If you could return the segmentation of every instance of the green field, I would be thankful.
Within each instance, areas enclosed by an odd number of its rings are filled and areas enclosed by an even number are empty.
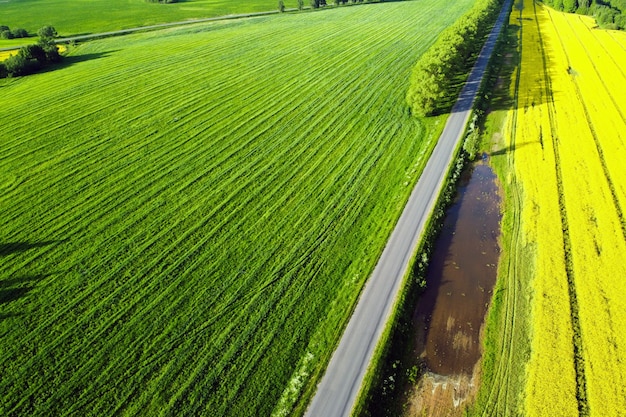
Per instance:
[[[61,36],[67,36],[118,30],[161,23],[181,21],[188,19],[277,10],[278,0],[190,0],[169,4],[150,3],[144,0],[10,0],[0,2],[0,25],[6,25],[13,29],[21,27],[34,34],[43,25],[53,25]],[[287,8],[297,8],[297,0],[283,0]],[[0,40],[0,48],[6,44],[10,46],[11,41]]]
[[[442,30],[471,6],[471,0],[453,3],[431,0],[368,5],[311,13],[229,21],[91,42],[74,49],[61,68],[24,78],[0,80],[4,105],[0,110],[0,330],[0,415],[265,415],[303,411],[360,292],[375,263],[442,126],[441,117],[424,122],[408,115],[404,99],[411,67]]]

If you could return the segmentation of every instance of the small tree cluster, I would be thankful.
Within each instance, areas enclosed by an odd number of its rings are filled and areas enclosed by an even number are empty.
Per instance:
[[[489,30],[498,15],[502,0],[479,0],[471,10],[441,34],[433,46],[422,56],[413,69],[407,94],[407,101],[413,113],[419,115],[430,115],[446,111],[458,94],[462,85],[462,81],[466,78],[473,64],[474,58],[478,53]]]
[[[40,39],[44,40],[45,39],[51,39],[55,38],[58,34],[55,28],[52,26],[47,25],[39,29],[37,33]]]
[[[25,29],[19,28],[12,30],[7,26],[3,25],[0,25],[0,39],[8,39],[21,38],[25,38],[29,36],[28,32]]]
[[[326,0],[311,0],[311,7],[314,9],[318,9],[316,8],[322,7],[327,5]]]
[[[37,44],[29,45],[23,47],[18,51],[17,55],[12,56],[0,63],[0,78],[29,75],[38,71],[42,68],[48,65],[59,62],[62,59],[54,40],[50,37],[41,36],[54,33],[56,35],[54,28],[48,27],[53,30],[43,28],[39,31],[40,39]]]

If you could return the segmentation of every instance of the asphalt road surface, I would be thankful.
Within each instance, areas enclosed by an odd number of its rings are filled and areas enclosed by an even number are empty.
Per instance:
[[[306,417],[346,417],[350,415],[372,356],[393,308],[404,276],[417,244],[436,202],[458,145],[464,133],[475,97],[502,25],[513,0],[507,0],[493,29],[455,105],[439,140],[421,176],[412,192],[405,208],[373,272],[364,289],[351,318],[306,413]]]

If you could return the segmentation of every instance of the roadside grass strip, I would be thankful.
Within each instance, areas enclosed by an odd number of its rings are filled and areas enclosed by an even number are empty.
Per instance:
[[[450,4],[436,1],[404,2],[194,26],[91,42],[73,49],[60,69],[0,83],[3,99],[12,104],[0,109],[0,268],[1,311],[0,316],[0,415],[225,415],[240,416],[302,413],[392,228],[437,139],[444,118],[421,121],[409,116],[404,103],[405,83],[417,58],[432,44],[439,32],[472,6],[470,0]]]

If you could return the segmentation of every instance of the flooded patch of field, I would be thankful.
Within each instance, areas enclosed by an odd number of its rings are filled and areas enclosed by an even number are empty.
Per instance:
[[[409,415],[454,415],[462,412],[460,407],[477,389],[476,370],[481,355],[480,335],[496,278],[497,266],[500,251],[498,241],[500,230],[500,198],[495,174],[484,159],[466,171],[458,188],[457,199],[447,212],[442,231],[436,243],[427,275],[427,289],[419,298],[413,317],[413,323],[416,340],[416,351],[424,372],[413,392],[410,402]]]

